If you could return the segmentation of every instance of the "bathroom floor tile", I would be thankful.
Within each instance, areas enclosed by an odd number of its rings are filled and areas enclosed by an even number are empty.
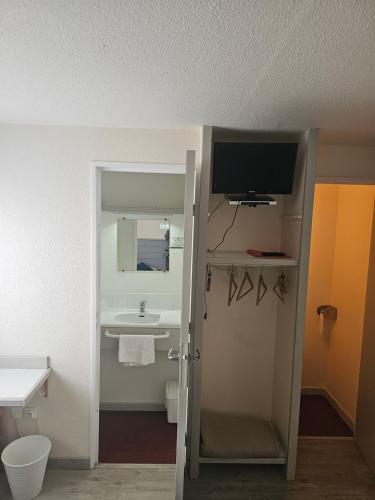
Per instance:
[[[174,464],[176,457],[176,437],[177,425],[168,423],[166,412],[146,411],[100,411],[99,461],[103,463],[125,463]]]

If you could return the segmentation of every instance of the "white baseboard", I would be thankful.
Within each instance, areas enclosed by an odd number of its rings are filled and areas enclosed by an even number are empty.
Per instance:
[[[302,394],[311,395],[321,395],[325,397],[330,403],[344,421],[353,432],[354,432],[355,425],[352,419],[348,415],[341,405],[328,389],[324,387],[302,387],[301,392]]]
[[[312,395],[325,395],[324,390],[320,387],[302,387],[301,392],[301,394]]]
[[[169,470],[174,471],[176,468],[176,464],[140,464],[136,463],[132,464],[124,463],[98,463],[96,468],[107,469],[144,469],[165,470]]]
[[[348,426],[354,433],[355,425],[355,424],[351,418],[343,408],[342,406],[332,394],[328,389],[324,388],[325,395],[328,400]]]
[[[166,411],[165,403],[155,402],[136,403],[120,402],[101,402],[100,405],[100,410],[107,411]]]

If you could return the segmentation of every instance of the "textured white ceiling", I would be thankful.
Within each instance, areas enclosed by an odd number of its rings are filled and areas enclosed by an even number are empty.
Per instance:
[[[21,0],[0,0],[0,122],[129,127],[184,127],[205,124],[249,128],[302,128],[314,126],[337,129],[364,128],[372,130],[375,126],[375,0]]]

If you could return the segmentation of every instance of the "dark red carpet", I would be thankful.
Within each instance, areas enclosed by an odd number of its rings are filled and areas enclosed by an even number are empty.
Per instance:
[[[324,396],[322,395],[309,395],[303,394],[301,397],[301,401],[299,427],[299,435],[304,436],[321,436],[348,437],[353,436],[353,432]]]
[[[176,438],[177,424],[168,424],[166,412],[130,411],[100,411],[99,452],[99,461],[103,463],[138,463],[173,464],[176,460]]]

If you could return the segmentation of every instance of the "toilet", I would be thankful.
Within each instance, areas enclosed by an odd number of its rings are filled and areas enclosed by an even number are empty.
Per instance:
[[[166,388],[165,393],[166,399],[167,419],[169,423],[177,423],[177,416],[178,394],[178,381],[166,381]]]

